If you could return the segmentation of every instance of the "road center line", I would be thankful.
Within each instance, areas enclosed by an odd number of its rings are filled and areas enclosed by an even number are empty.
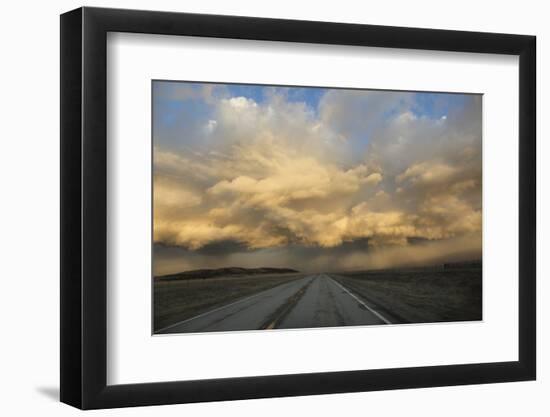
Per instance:
[[[172,328],[188,322],[205,316],[237,304],[257,297],[280,286],[276,286],[265,290],[242,299],[232,302],[229,304],[223,305],[219,307],[212,310],[207,311],[198,315],[184,320],[171,325],[165,327],[154,332],[154,334],[158,334]],[[292,282],[281,284],[282,285],[286,285],[291,284],[297,281],[290,281]]]
[[[273,329],[278,327],[286,317],[289,313],[296,305],[304,295],[308,288],[315,278],[314,277],[297,291],[297,292],[290,296],[260,328],[261,329]]]
[[[391,321],[390,321],[375,310],[369,306],[364,302],[339,283],[328,275],[324,275],[342,289],[369,311],[381,320],[387,324],[392,324]]]

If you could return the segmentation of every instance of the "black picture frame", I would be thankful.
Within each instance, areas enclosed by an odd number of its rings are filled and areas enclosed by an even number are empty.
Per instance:
[[[61,15],[61,310],[61,401],[81,409],[89,409],[320,394],[532,380],[536,378],[536,83],[536,38],[531,36],[288,20],[83,7]],[[277,41],[514,55],[519,56],[519,278],[519,361],[318,373],[117,385],[107,386],[107,303],[106,267],[107,221],[107,180],[106,41],[108,32],[121,32]]]

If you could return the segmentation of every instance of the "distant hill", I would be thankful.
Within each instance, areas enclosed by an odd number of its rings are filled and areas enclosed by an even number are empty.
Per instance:
[[[300,271],[288,268],[274,268],[268,267],[254,268],[228,267],[227,268],[211,269],[203,269],[186,271],[178,273],[159,276],[153,278],[158,281],[184,280],[213,278],[217,277],[226,276],[261,275],[266,274],[277,274],[296,273]]]
[[[447,263],[443,264],[443,269],[459,269],[478,268],[482,268],[482,260],[472,260],[474,261],[469,261],[457,262]]]

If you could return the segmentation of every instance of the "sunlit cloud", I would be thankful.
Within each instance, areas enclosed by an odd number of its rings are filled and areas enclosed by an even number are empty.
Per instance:
[[[255,90],[255,96],[232,95],[232,88],[225,86],[162,82],[156,100],[165,113],[154,113],[154,240],[158,247],[178,247],[187,254],[185,262],[169,262],[175,268],[205,266],[205,257],[199,251],[221,242],[237,242],[240,254],[217,252],[217,260],[232,261],[251,266],[255,263],[285,264],[304,269],[327,268],[356,268],[395,264],[414,256],[424,262],[457,256],[481,257],[481,97],[431,94],[434,104],[428,107],[424,96],[421,101],[417,93],[347,90],[323,90],[310,97],[284,89]],[[368,241],[368,246],[343,252],[338,249],[354,241]],[[425,239],[431,245],[419,247],[410,244],[411,237]],[[291,249],[303,257],[291,256]],[[279,258],[270,257],[276,251]]]

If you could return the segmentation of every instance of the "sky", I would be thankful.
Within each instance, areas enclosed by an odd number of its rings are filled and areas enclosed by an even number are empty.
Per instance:
[[[309,272],[373,269],[476,259],[481,259],[482,141],[482,95],[346,89],[153,81],[153,194],[154,274],[159,275],[194,269],[234,266],[247,267],[288,267]]]

